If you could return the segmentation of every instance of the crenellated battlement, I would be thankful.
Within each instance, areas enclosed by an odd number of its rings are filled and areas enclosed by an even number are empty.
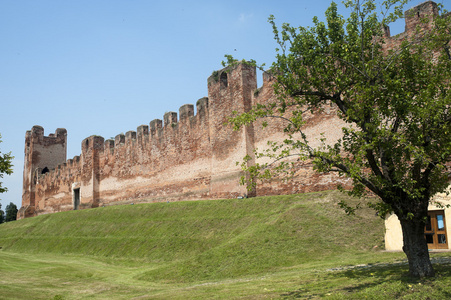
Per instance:
[[[115,136],[114,140],[110,139],[105,140],[99,136],[92,136],[85,139],[81,142],[82,153],[82,157],[91,151],[91,147],[94,146],[102,152],[100,144],[103,142],[103,152],[113,154],[116,148],[123,147],[136,147],[142,150],[147,145],[152,144],[164,143],[165,139],[165,135],[170,135],[169,138],[173,139],[177,132],[190,130],[192,123],[201,124],[208,115],[207,111],[208,107],[208,98],[204,97],[197,101],[197,111],[194,115],[194,105],[190,104],[186,104],[180,107],[179,112],[180,120],[176,112],[168,112],[163,115],[163,120],[157,119],[150,122],[149,125],[142,125],[138,126],[136,131],[127,131],[125,134],[121,133]],[[156,146],[163,147],[162,145]]]
[[[187,194],[191,198],[215,197],[231,195],[242,195],[246,191],[235,183],[241,171],[232,161],[225,161],[226,165],[211,163],[221,156],[217,151],[232,153],[232,160],[246,155],[246,148],[240,146],[235,149],[236,142],[226,146],[219,136],[223,136],[227,139],[238,134],[232,132],[224,123],[234,107],[233,103],[238,103],[242,110],[252,104],[251,90],[256,86],[255,69],[247,66],[239,66],[218,71],[219,76],[217,81],[212,77],[208,78],[209,97],[200,98],[195,104],[183,104],[177,112],[173,111],[166,112],[161,119],[152,120],[148,125],[139,125],[137,129],[118,134],[114,139],[105,139],[100,136],[90,136],[81,141],[81,155],[67,161],[60,159],[44,174],[40,174],[36,183],[37,188],[31,193],[35,198],[34,205],[36,214],[51,210],[57,211],[78,208],[83,203],[91,207],[142,198],[157,199],[164,195],[177,199]],[[26,135],[26,140],[32,143],[56,144],[58,139],[66,138],[67,134],[65,129],[57,129],[45,143],[44,128],[35,125]],[[225,174],[226,182],[233,180],[230,188],[217,188],[218,177],[214,179],[215,184],[211,183],[212,173]],[[31,169],[41,170],[34,165]],[[227,89],[228,93],[218,92]],[[251,76],[245,75],[250,72]]]
[[[40,126],[36,125],[32,127],[32,129],[26,132],[26,141],[31,142],[32,139],[34,143],[44,143],[48,145],[55,144],[63,142],[67,136],[67,132],[65,128],[60,128],[56,129],[55,133],[51,133],[47,136],[44,135],[44,128]]]
[[[104,148],[104,138],[100,136],[92,135],[92,136],[85,138],[82,142],[82,155],[93,151],[94,150],[99,150]]]
[[[175,124],[177,124],[177,113],[175,112],[168,112],[164,114],[164,118],[163,119],[164,121],[163,126],[166,127],[171,126]]]
[[[405,29],[404,33],[411,35],[415,34],[417,27],[419,27],[424,30],[431,29],[433,19],[439,15],[438,6],[435,2],[431,1],[426,1],[406,11],[404,15],[405,17]],[[424,19],[428,19],[426,23]]]
[[[182,121],[191,117],[194,117],[194,105],[190,104],[186,104],[182,106],[181,106],[179,110],[180,120],[181,121]]]
[[[122,133],[117,135],[116,134],[113,146],[113,148],[116,147],[118,147],[124,144],[125,144],[125,135]]]
[[[256,94],[257,89],[256,72],[254,67],[242,64],[217,71],[207,79],[208,96],[198,99],[196,104],[183,104],[177,112],[171,111],[164,113],[162,120],[154,119],[147,125],[138,126],[136,131],[132,130],[116,135],[114,139],[105,139],[100,136],[90,136],[81,141],[81,155],[69,160],[60,160],[45,174],[40,176],[33,193],[35,214],[128,202],[218,198],[227,198],[247,195],[246,188],[238,184],[242,169],[235,164],[245,156],[251,154],[256,140],[253,127],[249,126],[234,132],[227,122],[233,111],[244,112],[257,103],[267,101],[273,97],[271,86],[274,78],[264,73],[260,96]],[[27,132],[26,139],[36,136],[35,140],[43,139],[43,127],[35,126],[31,131]],[[50,138],[54,141],[67,135],[65,129],[58,129]]]
[[[66,160],[67,130],[60,127],[46,137],[42,126],[35,126],[25,134],[25,156],[22,207],[18,214],[19,218],[60,211],[126,203],[243,197],[249,195],[247,189],[238,183],[242,173],[240,166],[236,164],[246,156],[251,157],[249,165],[258,161],[253,152],[254,148],[265,149],[267,140],[279,141],[286,138],[280,130],[284,125],[282,119],[271,120],[263,130],[258,121],[234,132],[227,122],[233,111],[240,113],[249,111],[253,105],[270,103],[277,100],[272,87],[276,79],[269,72],[263,73],[263,86],[257,87],[256,68],[246,64],[237,64],[214,72],[207,78],[208,96],[197,100],[196,105],[184,104],[177,110],[164,113],[161,119],[154,119],[147,125],[139,125],[136,130],[131,130],[116,135],[114,139],[105,139],[100,136],[89,136],[81,142],[81,155]],[[315,191],[334,188],[337,183],[346,186],[347,181],[330,174],[319,175],[309,168],[301,168],[289,182],[273,179],[258,186],[250,195],[282,194]],[[389,28],[385,32],[386,49],[397,45],[419,31],[427,30],[432,22],[422,22],[426,19],[430,20],[438,15],[437,5],[430,0],[406,11],[406,31],[391,38]],[[311,137],[322,136],[333,142],[339,136],[338,132],[344,126],[331,109],[318,114],[307,115],[303,133]]]
[[[391,36],[389,25],[384,29],[385,48],[388,50],[398,46],[404,41],[422,34],[423,32],[431,30],[433,23],[433,19],[439,15],[438,6],[435,2],[431,1],[426,1],[406,11],[404,15],[405,25],[405,31],[394,36]]]
[[[151,121],[149,125],[150,127],[150,132],[151,136],[154,136],[158,134],[159,132],[159,130],[163,128],[163,121],[159,119],[155,119]]]
[[[45,136],[43,127],[35,125],[31,130],[27,131],[25,136],[24,163],[23,183],[22,206],[31,208],[28,212],[22,210],[22,216],[28,216],[35,213],[35,210],[37,198],[37,191],[36,187],[39,183],[42,176],[57,168],[61,164],[66,163],[66,151],[67,131],[63,128],[56,129],[55,133],[49,134],[49,136]]]

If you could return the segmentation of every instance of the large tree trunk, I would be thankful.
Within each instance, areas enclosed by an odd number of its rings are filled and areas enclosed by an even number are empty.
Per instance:
[[[403,250],[407,256],[410,275],[416,277],[433,277],[435,273],[430,260],[428,248],[424,234],[424,224],[421,220],[415,219],[409,220],[400,220],[403,234],[403,241],[404,243]]]

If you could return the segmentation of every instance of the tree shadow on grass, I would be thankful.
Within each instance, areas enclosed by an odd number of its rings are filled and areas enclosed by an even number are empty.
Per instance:
[[[280,295],[282,298],[291,299],[310,299],[327,296],[333,293],[338,293],[351,295],[359,293],[371,288],[378,289],[384,289],[385,285],[393,289],[392,294],[385,295],[388,297],[401,296],[396,293],[403,293],[402,287],[399,292],[396,288],[396,284],[404,287],[417,286],[430,287],[439,290],[440,295],[444,295],[447,299],[451,299],[451,292],[445,286],[436,286],[435,281],[444,278],[451,278],[451,269],[449,263],[445,263],[433,264],[437,275],[433,278],[425,278],[421,279],[410,276],[408,272],[408,265],[404,262],[390,264],[372,265],[349,267],[341,269],[329,270],[323,274],[313,283],[307,284],[296,290],[287,292]],[[347,284],[343,284],[343,280],[346,280]],[[329,291],[326,287],[330,287]],[[391,286],[393,283],[395,287]]]

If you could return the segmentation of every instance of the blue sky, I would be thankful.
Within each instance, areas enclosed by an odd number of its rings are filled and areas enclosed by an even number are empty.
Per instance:
[[[231,54],[240,59],[254,59],[261,63],[271,63],[275,54],[276,45],[273,39],[272,30],[267,21],[269,14],[275,15],[277,24],[285,22],[298,26],[310,26],[314,15],[322,17],[329,4],[329,0],[307,1],[303,0],[213,1],[89,0],[0,0],[0,102],[1,106],[0,131],[3,141],[0,145],[1,153],[12,151],[14,157],[14,174],[3,178],[3,184],[9,188],[8,192],[0,195],[3,210],[11,201],[20,207],[21,203],[25,132],[35,125],[44,126],[46,136],[59,128],[66,128],[68,132],[68,159],[81,153],[81,140],[92,135],[100,135],[107,139],[136,128],[155,119],[162,119],[165,112],[178,110],[180,106],[189,103],[193,104],[200,98],[207,96],[207,79],[213,71],[222,68],[221,63],[225,54]],[[402,21],[390,31],[394,34],[404,31]],[[451,0],[438,0],[449,9]],[[407,7],[422,3],[414,0]],[[340,12],[346,14],[344,7],[340,4]]]

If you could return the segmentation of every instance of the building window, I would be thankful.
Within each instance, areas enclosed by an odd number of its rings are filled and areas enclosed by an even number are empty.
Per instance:
[[[437,211],[428,211],[428,218],[425,227],[425,238],[427,242],[429,249],[448,249],[445,218],[444,210]]]

